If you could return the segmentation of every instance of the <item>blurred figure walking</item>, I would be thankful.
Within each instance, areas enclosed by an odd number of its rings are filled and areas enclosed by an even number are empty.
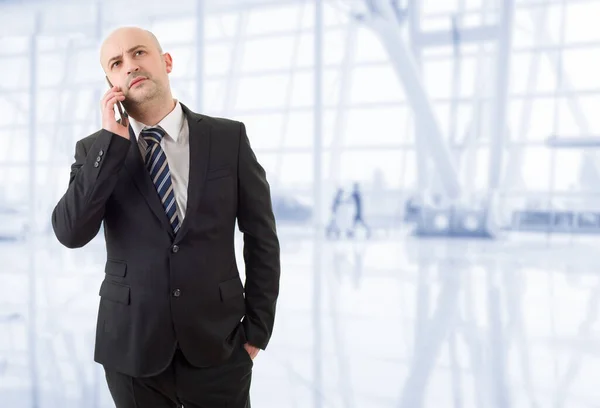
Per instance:
[[[353,190],[350,196],[349,201],[353,201],[355,209],[352,225],[347,231],[347,237],[351,238],[355,237],[357,228],[360,224],[365,230],[366,238],[369,238],[371,233],[370,229],[365,222],[363,217],[362,196],[360,191],[359,184],[355,181],[353,188]]]
[[[339,238],[341,232],[339,224],[338,226],[339,218],[339,209],[344,200],[343,199],[344,192],[342,188],[338,188],[332,204],[331,211],[331,218],[329,223],[326,229],[326,234],[327,238],[332,238],[332,235],[335,235],[335,238]]]

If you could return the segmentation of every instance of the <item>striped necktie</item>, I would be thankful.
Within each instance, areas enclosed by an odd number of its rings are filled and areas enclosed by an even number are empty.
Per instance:
[[[166,156],[160,145],[160,143],[165,134],[164,130],[158,126],[154,128],[145,129],[141,132],[141,136],[147,143],[147,147],[145,157],[145,165],[155,186],[160,199],[166,214],[175,234],[177,233],[180,227],[180,222],[176,210],[176,204],[170,171]]]

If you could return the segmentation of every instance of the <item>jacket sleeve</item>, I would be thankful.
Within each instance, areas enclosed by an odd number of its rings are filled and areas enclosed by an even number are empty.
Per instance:
[[[65,246],[69,248],[78,248],[84,246],[95,237],[99,230],[104,216],[105,205],[117,182],[117,175],[125,160],[131,141],[103,129],[99,133],[92,145],[87,148],[82,141],[77,142],[75,150],[75,162],[71,165],[70,181],[66,192],[57,204],[52,213],[52,226],[57,239]]]
[[[246,315],[243,321],[243,325],[248,343],[261,349],[265,349],[272,334],[277,300],[279,291],[280,269],[280,250],[270,193],[270,188],[266,178],[266,174],[252,150],[246,133],[245,126],[241,123],[238,159],[238,203],[237,216],[239,229],[243,233],[244,241],[243,251],[246,275],[245,291],[246,295]]]

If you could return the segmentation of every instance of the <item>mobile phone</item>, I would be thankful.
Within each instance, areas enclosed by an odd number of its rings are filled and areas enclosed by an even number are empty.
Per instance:
[[[127,114],[123,106],[122,106],[120,101],[117,101],[116,106],[117,104],[117,109],[119,114],[120,122],[124,127],[125,125],[125,119],[127,115]],[[108,77],[106,75],[106,80],[110,88],[114,87],[113,86]]]

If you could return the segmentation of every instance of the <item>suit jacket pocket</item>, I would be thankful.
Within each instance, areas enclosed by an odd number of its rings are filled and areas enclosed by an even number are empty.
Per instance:
[[[221,168],[215,169],[208,171],[206,180],[213,180],[229,176],[231,175],[231,167],[225,167]]]
[[[128,305],[130,304],[130,287],[125,285],[120,284],[110,281],[104,280],[101,285],[99,295],[103,298],[111,301]]]
[[[125,277],[126,273],[127,266],[125,262],[113,260],[107,260],[107,262],[105,268],[105,273],[109,275],[121,277]]]
[[[244,288],[240,278],[238,275],[238,277],[219,283],[219,289],[222,302],[223,301],[233,298],[240,295],[244,293]]]

